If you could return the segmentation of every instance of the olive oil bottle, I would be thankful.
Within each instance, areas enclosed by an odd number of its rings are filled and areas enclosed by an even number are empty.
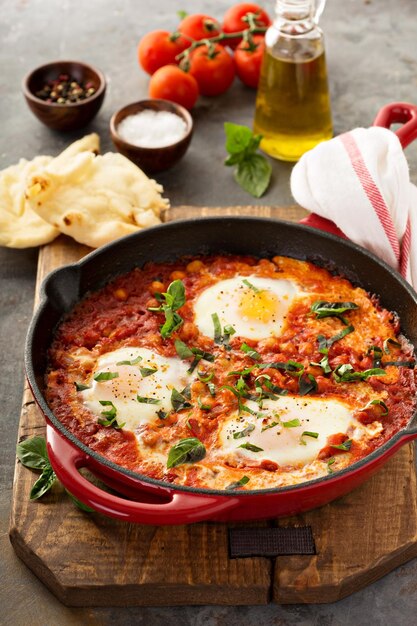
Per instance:
[[[318,25],[318,19],[324,7],[325,0],[277,0],[276,9],[276,19],[265,35],[266,44],[256,102],[254,125],[254,131],[263,135],[260,148],[274,158],[289,161],[297,161],[304,153],[319,143],[332,137],[332,123],[323,35]]]

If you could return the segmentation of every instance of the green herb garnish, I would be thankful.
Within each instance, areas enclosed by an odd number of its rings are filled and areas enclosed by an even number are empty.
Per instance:
[[[226,137],[226,142],[225,146],[229,156],[225,161],[225,165],[230,166],[236,166],[234,176],[237,183],[246,191],[255,197],[261,197],[265,192],[268,187],[271,178],[272,168],[268,160],[263,155],[256,153],[263,135],[254,135],[248,127],[227,122],[224,125]]]
[[[140,371],[143,378],[147,377],[151,375],[157,371],[157,368],[140,368]]]
[[[251,424],[249,425],[241,431],[236,432],[233,434],[233,438],[236,439],[243,438],[247,436],[255,429],[255,425]]]
[[[238,447],[241,448],[254,452],[258,452],[263,451],[263,449],[255,445],[248,442],[246,442],[244,443],[239,445]]]
[[[210,410],[211,408],[211,406],[203,403],[202,404],[201,397],[198,397],[197,399],[198,407],[202,410]]]
[[[185,343],[178,339],[175,342],[175,346],[177,353],[182,359],[186,359],[194,357],[194,359],[190,367],[187,371],[188,373],[192,373],[198,364],[200,360],[205,360],[211,362],[213,362],[215,358],[213,354],[204,351],[198,348],[189,348]]]
[[[336,459],[334,457],[330,457],[327,462],[327,468],[328,474],[330,474],[334,473],[334,471],[331,466],[334,464]]]
[[[136,398],[139,403],[150,404],[155,404],[153,405],[160,404],[161,402],[161,400],[159,399],[147,397],[142,397],[144,396],[137,395]]]
[[[182,439],[170,449],[168,456],[167,465],[168,469],[187,462],[190,463],[198,462],[204,458],[206,454],[206,449],[202,442],[194,437]]]
[[[337,302],[317,301],[312,304],[311,309],[311,313],[315,314],[317,319],[328,317],[336,317],[340,319],[345,325],[348,325],[348,321],[346,319],[342,314],[348,311],[357,309],[360,307],[358,305],[352,302]]]
[[[168,415],[169,414],[161,409],[157,411],[157,416],[162,420],[166,419],[166,418]]]
[[[141,356],[137,356],[136,358],[132,360],[128,360],[120,361],[115,364],[118,366],[123,365],[127,365],[132,366],[137,365],[141,360],[142,362],[142,358]]]
[[[193,405],[189,402],[190,398],[190,393],[189,388],[185,388],[180,392],[173,388],[171,394],[171,403],[174,411],[177,412],[182,410],[186,408],[189,408]]]
[[[395,347],[400,348],[401,348],[401,344],[395,340],[391,338],[387,338],[383,343],[383,349],[386,354],[390,354],[389,345],[389,344]]]
[[[307,436],[313,438],[317,439],[319,437],[319,433],[310,431],[303,431],[303,434],[302,432],[301,437]]]
[[[232,490],[237,489],[245,485],[249,482],[250,478],[249,477],[245,475],[239,481],[233,482],[224,488],[227,490]]]
[[[260,360],[261,356],[258,352],[245,343],[243,343],[240,348],[243,352],[244,352],[251,358],[255,360]]]
[[[317,382],[315,378],[312,374],[307,373],[303,374],[299,377],[299,392],[302,396],[316,391],[318,387]]]
[[[160,302],[166,301],[159,307],[150,307],[149,310],[155,312],[162,312],[165,316],[165,323],[160,327],[161,336],[165,339],[170,337],[172,333],[180,327],[183,323],[183,319],[177,312],[185,303],[185,287],[182,281],[178,279],[174,281],[169,285],[166,293],[155,295]]]
[[[352,443],[352,441],[353,440],[349,439],[344,442],[340,444],[331,444],[331,447],[340,450],[345,451],[349,451],[351,447]]]
[[[386,375],[386,373],[383,369],[379,368],[374,368],[363,371],[355,372],[351,364],[341,364],[334,370],[333,375],[337,383],[338,382],[353,382],[359,380],[367,380],[371,376],[379,376]]]
[[[99,402],[102,406],[106,406],[111,407],[107,410],[101,412],[101,416],[102,415],[108,419],[98,419],[98,423],[106,427],[113,427],[116,429],[121,429],[125,424],[119,424],[117,420],[117,409],[111,401],[101,400]]]
[[[81,392],[85,390],[90,389],[91,387],[82,383],[77,382],[73,383],[75,384],[76,390],[77,392]]]
[[[254,285],[248,280],[244,278],[242,282],[255,293],[258,293],[262,291],[262,290],[258,288]]]
[[[230,338],[236,332],[234,328],[229,324],[225,325],[222,332],[220,321],[217,313],[213,313],[211,317],[212,317],[214,329],[214,342],[219,345],[223,345],[227,351],[231,349],[229,344]]]
[[[327,355],[330,347],[336,342],[340,340],[350,333],[354,332],[354,327],[351,325],[349,325],[331,338],[327,338],[322,335],[318,335],[317,339],[319,348],[319,352],[322,354]]]
[[[261,430],[261,432],[265,431],[266,430],[274,427],[280,424],[278,423],[280,422],[275,421],[270,424],[265,425]]]
[[[103,372],[96,374],[93,376],[94,380],[98,382],[111,380],[119,377],[119,373],[117,372]]]
[[[297,418],[284,422],[282,422],[282,425],[287,428],[291,428],[301,426],[301,423],[299,419]]]
[[[384,416],[388,415],[389,411],[389,410],[385,402],[379,399],[375,399],[370,401],[359,411],[364,411],[369,408],[373,405],[377,405],[381,406],[384,410],[385,411],[381,413],[381,417]]]

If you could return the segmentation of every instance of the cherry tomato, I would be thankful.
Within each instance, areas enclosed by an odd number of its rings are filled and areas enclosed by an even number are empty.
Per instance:
[[[190,54],[190,66],[189,71],[195,78],[198,84],[200,93],[206,96],[216,96],[221,94],[227,90],[233,82],[235,74],[235,67],[233,59],[224,47],[218,44],[213,44],[210,46],[205,45],[197,48]]]
[[[253,88],[257,88],[259,81],[263,54],[265,47],[264,37],[261,35],[254,35],[251,42],[242,41],[236,49],[234,55],[237,77],[246,85]]]
[[[216,19],[204,14],[193,14],[185,17],[181,22],[177,30],[187,37],[195,40],[199,40],[217,36],[221,32],[221,27],[219,23]]]
[[[152,75],[156,70],[165,65],[176,63],[175,57],[182,52],[185,48],[189,47],[190,43],[182,37],[163,30],[158,30],[147,33],[140,41],[137,49],[138,56],[138,60],[142,68],[148,73]]]
[[[158,69],[152,76],[149,85],[149,96],[152,98],[159,98],[169,100],[182,105],[189,110],[194,106],[199,94],[199,90],[197,82],[193,76],[174,65],[167,65]]]
[[[228,33],[239,32],[248,28],[249,26],[248,22],[243,19],[248,13],[252,13],[256,14],[256,26],[265,27],[270,25],[271,21],[268,15],[259,5],[252,3],[240,3],[231,7],[224,16],[222,28],[223,32]],[[242,38],[234,38],[225,40],[230,47],[235,48],[240,42]]]

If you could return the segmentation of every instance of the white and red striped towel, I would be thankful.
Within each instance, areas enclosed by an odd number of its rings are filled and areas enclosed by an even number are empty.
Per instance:
[[[291,176],[291,190],[296,201],[305,208],[322,217],[333,221],[348,238],[371,251],[399,271],[413,287],[417,290],[417,187],[410,182],[408,165],[399,140],[394,132],[380,127],[358,128],[320,144],[305,154],[295,166]]]

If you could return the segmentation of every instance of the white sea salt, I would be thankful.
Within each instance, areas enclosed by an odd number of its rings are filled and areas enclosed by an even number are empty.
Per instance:
[[[186,124],[182,118],[173,113],[166,111],[143,110],[136,114],[128,116],[121,121],[117,128],[118,133],[120,137],[129,143],[140,147],[153,148],[165,147],[175,143],[185,136],[187,129]]]

